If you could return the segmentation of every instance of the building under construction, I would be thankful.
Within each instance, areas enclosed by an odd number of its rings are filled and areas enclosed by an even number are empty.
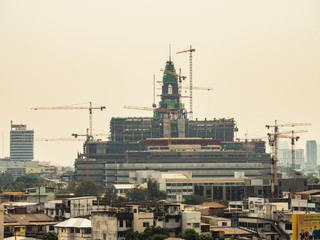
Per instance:
[[[129,183],[129,173],[140,170],[177,171],[192,171],[193,177],[233,177],[235,171],[244,172],[247,177],[263,176],[268,177],[270,173],[270,154],[265,153],[265,141],[234,142],[234,134],[237,129],[234,119],[221,119],[189,120],[184,105],[181,101],[181,87],[179,81],[179,76],[176,72],[173,62],[169,60],[166,64],[163,76],[161,99],[158,106],[151,109],[154,117],[144,117],[112,118],[110,122],[110,141],[91,141],[87,142],[87,153],[79,155],[75,162],[75,169],[74,180],[81,181],[88,176],[107,188],[111,188],[113,184]]]

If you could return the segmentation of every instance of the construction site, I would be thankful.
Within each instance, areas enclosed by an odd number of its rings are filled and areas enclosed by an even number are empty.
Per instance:
[[[270,178],[271,164],[271,156],[266,151],[265,146],[266,142],[261,140],[245,141],[235,141],[235,134],[238,130],[234,118],[213,119],[193,120],[192,97],[192,90],[196,87],[192,86],[192,54],[195,50],[190,45],[190,49],[180,52],[189,53],[190,66],[189,83],[189,108],[188,112],[182,100],[182,81],[186,77],[177,72],[171,58],[166,62],[161,83],[161,92],[159,104],[153,103],[152,107],[123,106],[128,109],[153,112],[153,117],[133,117],[119,118],[113,117],[110,122],[110,136],[108,141],[95,141],[89,136],[84,148],[84,154],[79,154],[75,162],[75,171],[73,177],[74,181],[81,181],[88,177],[94,180],[104,187],[110,189],[115,184],[129,184],[129,175],[137,171],[155,171],[168,172],[191,171],[194,178],[234,177],[236,171],[248,177],[263,177]],[[210,90],[210,88],[203,88],[203,90]]]
[[[283,176],[283,172],[278,171],[278,141],[281,137],[291,140],[291,164],[289,174],[284,173],[285,177],[295,179],[297,174],[295,160],[295,143],[300,138],[296,134],[307,132],[307,130],[292,130],[293,127],[309,125],[311,123],[281,123],[275,122],[265,127],[271,131],[265,136],[249,140],[246,135],[245,139],[236,138],[238,130],[237,123],[233,118],[215,118],[193,119],[193,90],[212,91],[211,87],[199,87],[193,86],[192,73],[192,55],[195,49],[191,48],[176,53],[189,53],[189,67],[188,86],[183,85],[187,77],[181,74],[181,69],[177,72],[170,55],[164,69],[160,69],[163,73],[162,81],[157,82],[161,87],[160,100],[156,105],[155,78],[153,80],[153,102],[151,107],[125,105],[123,109],[129,109],[133,111],[143,111],[153,113],[153,117],[111,117],[107,142],[95,138],[101,134],[93,134],[92,123],[92,116],[93,110],[104,110],[106,106],[98,106],[90,102],[86,105],[80,104],[56,107],[42,107],[32,108],[32,110],[89,110],[89,126],[85,135],[73,133],[74,140],[84,141],[83,152],[78,154],[74,164],[75,170],[72,176],[72,181],[79,182],[89,177],[106,189],[113,189],[115,185],[128,184],[137,184],[136,177],[131,177],[143,175],[145,180],[155,174],[163,174],[184,176],[195,181],[209,179],[214,182],[228,180],[223,192],[217,193],[222,190],[208,191],[212,194],[223,196],[223,199],[240,199],[247,194],[243,191],[232,191],[228,186],[233,184],[233,179],[239,178],[244,179],[264,178],[259,189],[254,186],[255,195],[274,197],[281,196],[283,189],[280,188],[279,183]],[[271,153],[266,152],[267,141],[270,147]],[[188,89],[187,96],[182,94],[182,89]],[[182,102],[183,97],[189,100],[188,104]],[[296,181],[293,181],[288,189],[294,187]],[[181,193],[182,196],[191,192]]]

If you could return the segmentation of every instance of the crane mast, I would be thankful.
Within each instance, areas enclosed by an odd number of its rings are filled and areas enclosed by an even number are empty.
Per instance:
[[[190,115],[190,120],[193,120],[193,89],[192,74],[193,76],[192,67],[192,52],[195,52],[195,49],[192,48],[192,46],[191,44],[189,49],[177,52],[176,54],[185,53],[189,52],[189,87],[190,103],[189,101],[190,107],[189,105],[190,111],[189,109]]]

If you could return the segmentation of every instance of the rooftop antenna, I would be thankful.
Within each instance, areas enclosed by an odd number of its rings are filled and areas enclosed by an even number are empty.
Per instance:
[[[171,44],[169,44],[169,60],[171,63]]]
[[[155,97],[155,74],[153,74],[153,108],[156,108]]]

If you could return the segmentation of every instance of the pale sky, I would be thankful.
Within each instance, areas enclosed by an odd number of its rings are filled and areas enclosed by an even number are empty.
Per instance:
[[[297,145],[304,148],[306,140],[313,139],[320,143],[320,116],[318,107],[320,100],[320,1],[316,0],[271,0],[265,1],[253,0],[153,1],[130,0],[118,1],[97,0],[93,1],[75,0],[0,0],[0,110],[1,155],[9,156],[9,140],[10,122],[27,124],[29,129],[34,129],[36,138],[65,138],[74,133],[84,133],[88,125],[88,112],[83,110],[57,111],[31,111],[30,107],[67,105],[92,101],[98,105],[105,105],[107,110],[93,112],[94,129],[109,132],[109,122],[112,116],[152,116],[152,112],[146,112],[123,109],[123,105],[151,106],[153,99],[153,73],[158,81],[163,77],[160,70],[168,59],[168,45],[172,45],[172,59],[177,69],[181,68],[184,75],[188,76],[188,54],[175,55],[175,51],[186,49],[190,44],[196,49],[193,60],[193,81],[195,86],[213,87],[213,92],[194,91],[194,117],[198,119],[232,117],[236,119],[239,130],[238,137],[244,138],[246,131],[250,137],[265,136],[267,132],[265,125],[270,124],[276,119],[285,122],[311,122],[312,126],[300,127],[310,132],[300,134],[301,140]],[[35,159],[71,166],[82,147],[82,142],[37,142],[35,144]]]

